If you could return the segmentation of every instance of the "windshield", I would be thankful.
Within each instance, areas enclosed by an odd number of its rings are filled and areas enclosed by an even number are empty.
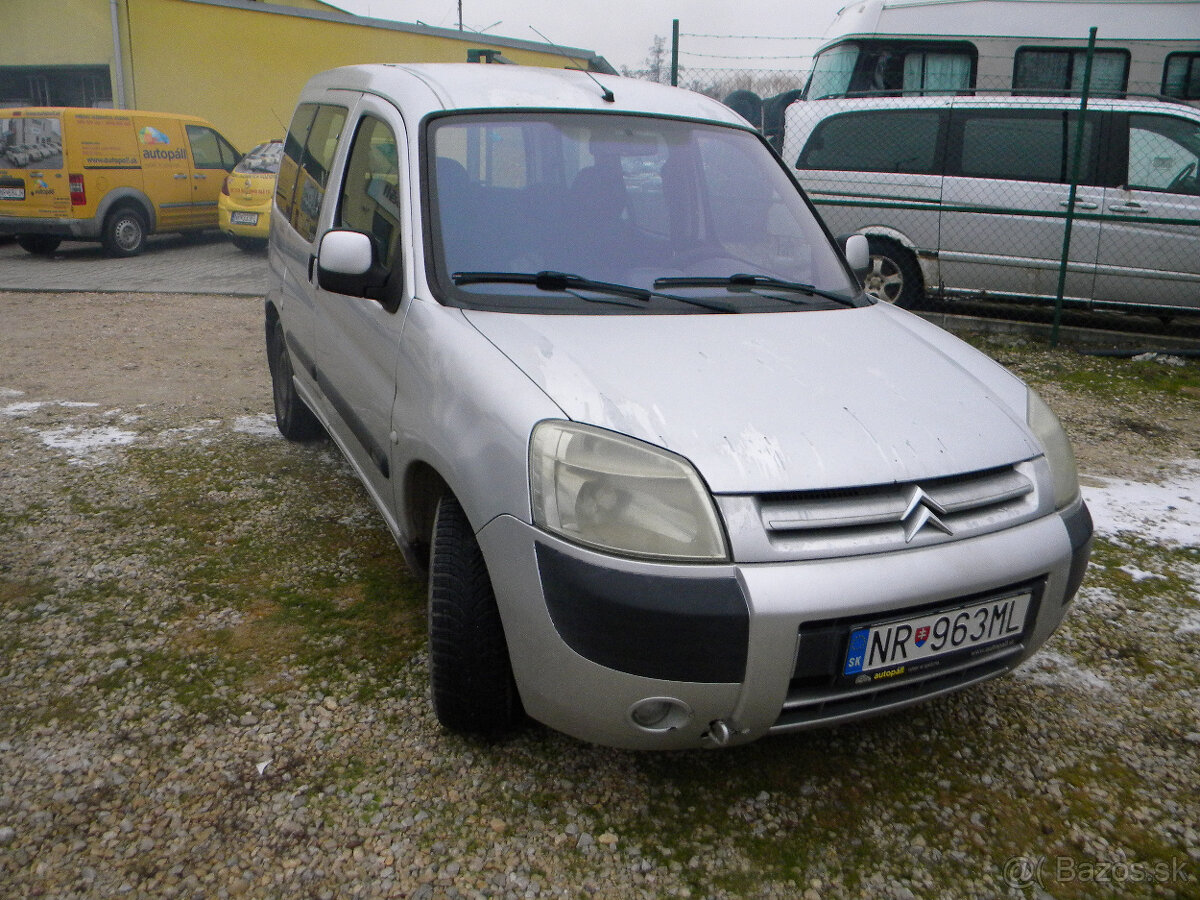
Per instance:
[[[811,74],[804,93],[805,99],[820,99],[830,97],[842,97],[848,94],[858,60],[860,49],[856,43],[843,43],[823,51],[816,56]]]
[[[558,312],[677,312],[793,310],[804,304],[829,309],[833,301],[808,293],[758,287],[742,278],[737,285],[674,283],[660,291],[665,279],[723,279],[750,274],[853,298],[859,291],[793,182],[759,138],[741,129],[652,117],[538,112],[503,114],[468,114],[439,117],[429,123],[428,144],[432,282],[445,302],[466,306]],[[621,294],[613,304],[612,287],[643,288],[641,294]],[[717,304],[686,302],[699,298],[720,298]]]

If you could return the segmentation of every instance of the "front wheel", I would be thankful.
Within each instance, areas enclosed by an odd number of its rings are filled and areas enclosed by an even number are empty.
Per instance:
[[[895,241],[886,238],[868,237],[871,267],[864,280],[865,291],[883,301],[904,308],[912,308],[920,304],[924,297],[923,281],[919,264],[912,253]]]
[[[523,716],[498,607],[482,553],[469,522],[459,502],[448,492],[440,499],[435,519],[430,559],[429,596],[429,660],[433,706],[439,722],[450,731],[494,736],[515,726]]]
[[[144,248],[147,231],[146,219],[141,212],[131,207],[122,207],[111,213],[105,221],[102,238],[104,248],[111,256],[130,257],[141,253]]]

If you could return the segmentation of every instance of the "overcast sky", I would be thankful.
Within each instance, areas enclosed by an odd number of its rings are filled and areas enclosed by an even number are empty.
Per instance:
[[[564,2],[560,0],[462,0],[463,27],[494,35],[541,42],[531,25],[555,43],[598,52],[616,68],[642,68],[656,35],[663,37],[669,54],[673,18],[680,19],[680,66],[698,68],[806,69],[814,44],[848,0],[693,0],[663,3],[652,0],[611,0],[605,3]],[[458,28],[458,0],[326,0],[355,14],[449,28]]]

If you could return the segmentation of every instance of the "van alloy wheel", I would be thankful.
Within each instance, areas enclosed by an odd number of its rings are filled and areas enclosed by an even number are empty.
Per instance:
[[[866,292],[885,302],[904,308],[911,308],[920,304],[924,297],[920,267],[912,253],[894,241],[883,238],[869,237],[871,268],[863,280]]]

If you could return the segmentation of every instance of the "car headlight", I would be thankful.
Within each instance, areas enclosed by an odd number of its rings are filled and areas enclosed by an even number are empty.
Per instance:
[[[1053,482],[1055,507],[1060,510],[1073,502],[1079,494],[1077,468],[1072,448],[1058,417],[1031,388],[1028,393],[1027,422],[1042,446],[1050,468]]]
[[[530,472],[533,519],[536,525],[571,541],[610,552],[648,558],[693,561],[721,561],[729,559],[724,534],[711,496],[693,466],[680,456],[626,436],[598,428],[561,421],[543,421],[534,428],[530,448]]]

